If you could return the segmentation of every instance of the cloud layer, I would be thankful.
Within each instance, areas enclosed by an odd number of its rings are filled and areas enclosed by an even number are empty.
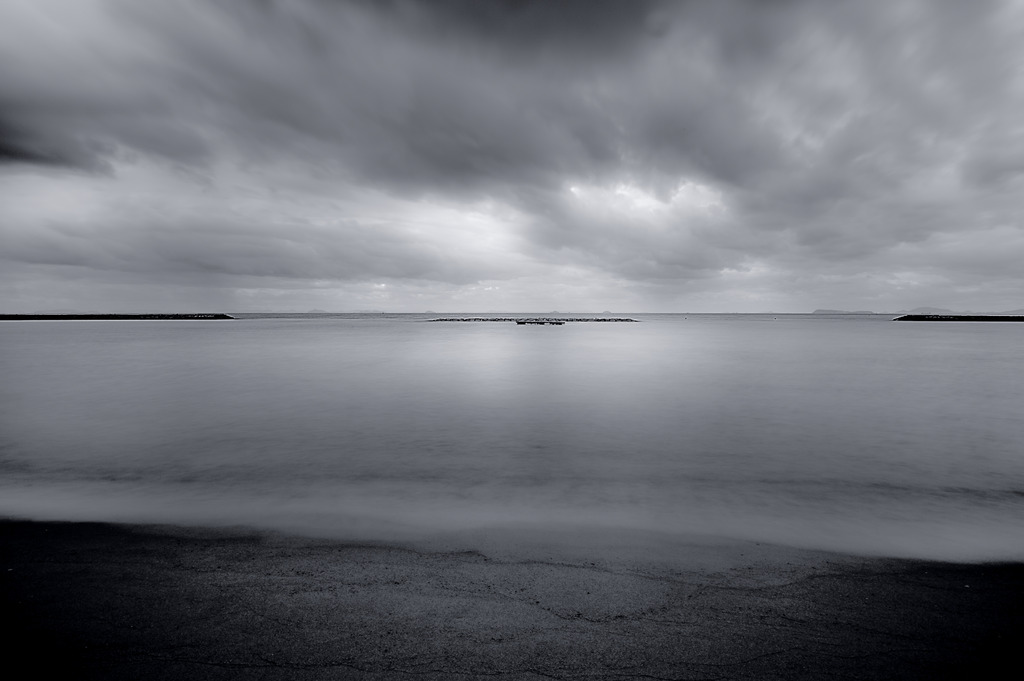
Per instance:
[[[1020,220],[1024,171],[1024,7],[1014,2],[873,1],[509,2],[320,1],[231,3],[24,1],[0,8],[0,287],[11,310],[223,307],[229,309],[531,310],[558,309],[797,311],[822,307],[889,310],[928,304],[975,309],[1024,307],[1024,236]]]

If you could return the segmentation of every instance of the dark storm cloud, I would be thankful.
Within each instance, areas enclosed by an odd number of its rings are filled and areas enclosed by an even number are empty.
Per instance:
[[[22,132],[16,130],[11,126],[0,120],[0,163],[22,163],[49,164],[59,161],[36,144]]]
[[[991,251],[1000,229],[1018,229],[1020,181],[1024,176],[1024,138],[1017,120],[1021,102],[1022,24],[1008,3],[905,0],[887,2],[694,0],[689,2],[310,1],[306,2],[158,3],[111,2],[64,17],[49,13],[45,48],[24,41],[0,49],[0,164],[115,172],[143,159],[215,179],[226,165],[267,188],[284,177],[294,190],[322,192],[332,183],[356,194],[362,186],[405,200],[439,200],[452,204],[494,201],[518,213],[518,222],[478,228],[514,232],[524,253],[541,263],[578,265],[634,281],[704,280],[757,263],[810,276],[849,263],[851,272],[874,272],[889,265],[888,254],[939,247],[938,235],[971,230]],[[207,268],[239,276],[429,278],[457,283],[509,275],[500,265],[459,257],[460,243],[440,226],[432,237],[411,237],[369,217],[340,219],[324,233],[300,229],[313,251],[275,241],[282,223],[262,220],[215,244],[185,224],[168,246],[168,224],[106,234],[109,248],[68,255],[67,245],[16,240],[14,253],[74,257],[107,268],[115,252],[155,267]],[[698,187],[715,196],[715,210],[690,208],[677,197],[680,186]]]
[[[84,142],[62,135],[59,131],[43,129],[38,133],[22,123],[9,124],[0,117],[0,165],[9,164],[23,164],[60,167],[71,167],[99,171],[109,168],[102,158],[104,152],[110,153],[113,149],[112,145],[93,140]]]
[[[371,178],[415,186],[437,184],[449,189],[459,183],[545,181],[545,173],[620,162],[613,120],[603,112],[599,94],[590,92],[600,65],[630,57],[662,32],[654,3],[411,3],[236,3],[213,5],[115,6],[120,29],[149,45],[144,59],[115,75],[121,84],[104,83],[93,89],[82,82],[110,80],[94,70],[114,57],[81,64],[81,74],[69,70],[41,83],[28,72],[4,74],[3,89],[17,104],[5,108],[16,122],[44,127],[39,136],[55,149],[92,140],[98,154],[117,153],[100,141],[184,161],[202,161],[212,144],[229,144],[252,156],[288,154],[300,160],[337,164]],[[78,148],[56,157],[78,158]]]
[[[628,3],[615,0],[565,0],[558,2],[539,0],[499,0],[488,2],[473,0],[441,0],[427,3],[416,0],[362,0],[363,7],[383,15],[433,40],[453,39],[472,43],[485,50],[497,49],[508,55],[515,55],[532,59],[552,50],[564,56],[573,55],[586,59],[612,60],[635,48],[649,37],[666,30],[669,11],[664,0],[636,0]]]

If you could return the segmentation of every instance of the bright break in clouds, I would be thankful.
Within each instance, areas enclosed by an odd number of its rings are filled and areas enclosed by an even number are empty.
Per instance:
[[[815,1],[696,0],[688,2],[321,0],[273,2],[10,0],[0,7],[0,288],[6,312],[255,310],[528,311],[807,311],[819,307],[888,311],[924,305],[980,310],[1024,308],[1024,6],[1019,2],[941,0]]]

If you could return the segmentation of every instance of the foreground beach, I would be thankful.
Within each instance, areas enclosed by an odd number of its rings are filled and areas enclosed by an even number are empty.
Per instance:
[[[465,551],[429,551],[391,546],[357,545],[236,530],[0,521],[2,605],[8,666],[82,679],[378,679],[395,678],[810,679],[833,678],[876,679],[997,678],[1001,662],[1018,671],[1023,628],[1024,565],[971,565],[855,558],[757,545],[695,544],[690,552],[662,562],[599,557],[553,560]]]

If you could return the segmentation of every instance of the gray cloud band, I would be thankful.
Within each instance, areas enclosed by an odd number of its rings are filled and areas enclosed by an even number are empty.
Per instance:
[[[218,182],[225,165],[266,189],[283,173],[297,190],[325,195],[324,184],[369,189],[409,202],[431,197],[451,205],[493,202],[517,213],[516,223],[479,228],[512,230],[523,254],[540,264],[580,266],[635,282],[697,281],[762,263],[806,276],[850,265],[864,276],[891,268],[894,251],[910,248],[905,263],[949,246],[940,236],[970,228],[983,241],[1010,225],[1016,230],[1024,146],[1017,122],[1021,20],[1003,3],[909,2],[504,2],[364,2],[100,4],[82,33],[69,25],[40,42],[9,41],[0,64],[0,162],[8,171],[111,173],[143,159]],[[234,276],[427,278],[452,283],[513,276],[507,268],[460,255],[459,243],[420,236],[397,245],[409,232],[362,214],[346,213],[333,233],[243,216],[251,240],[265,244],[250,260],[228,257],[232,249],[203,245],[205,267]],[[132,230],[123,240],[114,227],[102,237],[140,248],[140,262],[174,270],[189,259],[173,255],[205,241],[196,234],[233,234],[195,222],[174,226],[133,215],[126,202],[120,214]],[[8,260],[33,251],[34,217],[23,215],[23,228],[7,217]],[[283,229],[319,245],[319,256],[276,247],[271,235]],[[678,203],[684,186],[715,193],[715,210],[696,210]],[[375,249],[380,242],[392,245],[394,257],[336,257]],[[949,277],[986,259],[975,252],[969,265],[947,254]],[[1002,241],[989,250],[993,265],[1017,242]],[[103,257],[80,254],[84,266],[109,267]],[[590,188],[591,207],[571,187]]]

